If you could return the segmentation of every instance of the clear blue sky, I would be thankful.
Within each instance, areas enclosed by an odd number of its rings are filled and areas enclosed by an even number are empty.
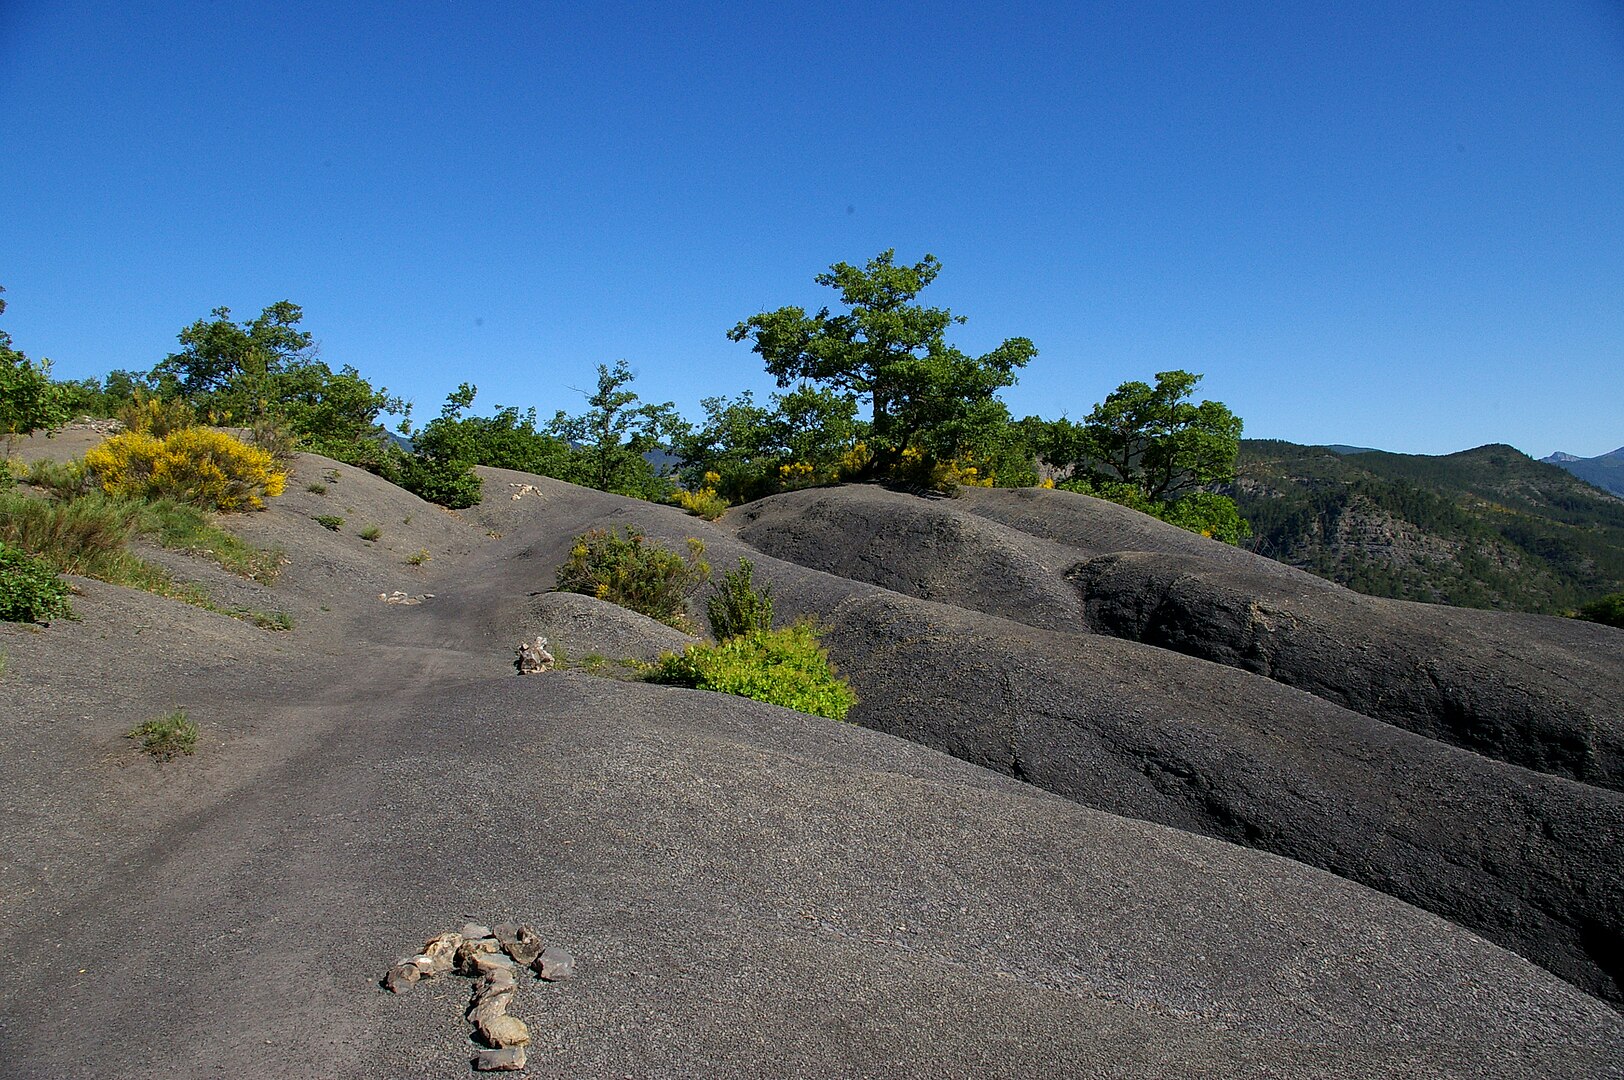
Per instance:
[[[1244,416],[1248,435],[1442,454],[1489,442],[1590,456],[1624,445],[1624,5],[1617,0],[1453,2],[994,4],[269,4],[0,1],[0,272],[14,344],[72,378],[149,367],[174,348],[178,329],[223,304],[243,319],[281,298],[300,303],[324,356],[414,399],[423,421],[463,379],[480,386],[479,403],[577,409],[598,363],[628,359],[642,395],[697,416],[700,397],[772,387],[755,355],[724,332],[757,310],[834,302],[811,278],[836,260],[859,263],[890,247],[904,261],[935,253],[945,270],[924,298],[970,318],[953,339],[969,352],[1027,335],[1041,352],[1006,398],[1016,414],[1081,416],[1117,383],[1177,367],[1205,373],[1204,392]]]

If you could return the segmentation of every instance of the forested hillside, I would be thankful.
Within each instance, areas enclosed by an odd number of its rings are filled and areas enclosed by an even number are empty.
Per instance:
[[[1372,451],[1350,454],[1274,440],[1243,440],[1233,492],[1243,516],[1253,527],[1253,550],[1372,595],[1476,607],[1558,613],[1624,588],[1624,503],[1554,466],[1533,460],[1511,447],[1493,444],[1451,455],[1433,457]]]

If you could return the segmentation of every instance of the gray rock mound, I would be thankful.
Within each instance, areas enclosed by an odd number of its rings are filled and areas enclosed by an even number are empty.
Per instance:
[[[741,537],[776,556],[925,599],[936,599],[1040,627],[1092,630],[1246,669],[1398,726],[1509,762],[1618,790],[1624,782],[1624,634],[1567,620],[1466,610],[1369,598],[1275,562],[1186,532],[1114,504],[1066,492],[966,489],[958,500],[929,500],[871,487],[805,491],[776,496],[734,512]],[[1052,595],[1066,575],[1081,593],[1082,617],[1069,623]],[[930,583],[952,577],[958,584],[945,590]]]
[[[1187,555],[1127,553],[1093,559],[1071,572],[1085,599],[1089,625],[1095,630],[1248,670],[1399,726],[1514,764],[1616,790],[1624,789],[1624,637],[1612,628],[1572,620],[1496,613],[1370,598],[1344,590],[1305,589],[1289,579],[1220,567]]]
[[[1624,928],[1624,795],[1517,768],[1409,733],[1308,695],[1232,669],[1110,638],[1041,631],[974,613],[895,596],[848,600],[831,614],[826,642],[861,698],[851,718],[1109,812],[1154,821],[1277,853],[1333,872],[1441,914],[1522,953],[1598,995],[1619,1001]],[[973,641],[976,662],[963,663]]]

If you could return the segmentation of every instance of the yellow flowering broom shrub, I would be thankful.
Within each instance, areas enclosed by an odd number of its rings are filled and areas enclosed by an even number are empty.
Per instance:
[[[204,508],[229,512],[263,507],[263,497],[282,495],[288,475],[277,469],[272,455],[215,429],[185,426],[160,437],[134,430],[111,438],[86,453],[85,464],[109,496],[137,498],[168,498]]]

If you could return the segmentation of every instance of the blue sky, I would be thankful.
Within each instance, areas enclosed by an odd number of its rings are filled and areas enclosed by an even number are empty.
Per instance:
[[[598,363],[629,360],[642,395],[697,416],[700,397],[772,386],[755,355],[724,333],[755,311],[835,301],[811,279],[833,262],[936,254],[945,268],[923,299],[969,317],[952,339],[971,353],[1026,335],[1041,352],[1006,398],[1016,414],[1081,416],[1118,383],[1178,367],[1205,373],[1204,391],[1244,417],[1247,435],[1442,454],[1490,442],[1591,456],[1624,445],[1624,5],[1616,1],[1018,4],[394,4],[78,3],[0,2],[0,281],[9,305],[0,327],[67,378],[149,367],[174,348],[178,330],[222,304],[244,319],[282,298],[299,303],[325,357],[411,398],[426,421],[460,380],[480,386],[479,403],[578,409]]]

